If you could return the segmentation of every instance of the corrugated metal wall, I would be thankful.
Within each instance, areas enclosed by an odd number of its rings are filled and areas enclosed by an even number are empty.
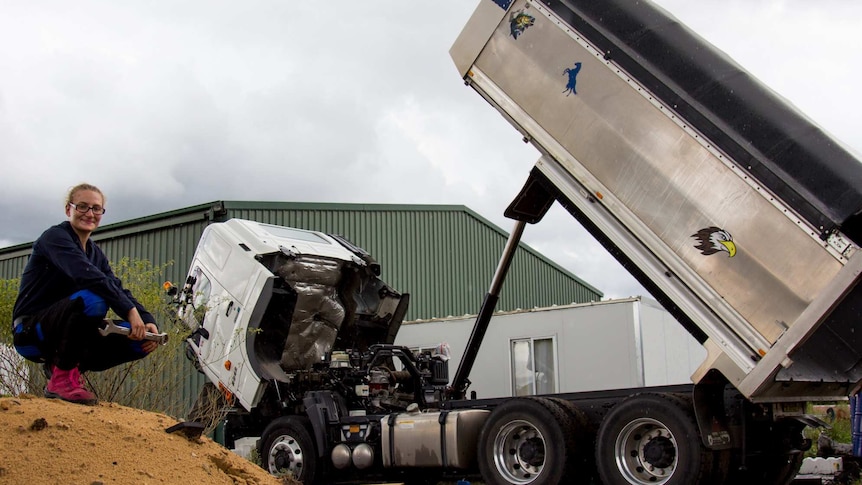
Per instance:
[[[228,216],[342,235],[367,251],[381,263],[383,279],[397,290],[411,294],[411,304],[406,319],[411,320],[460,315],[477,312],[495,270],[507,236],[503,231],[463,206],[425,206],[292,204],[288,210],[275,204],[224,202]],[[524,246],[517,253],[499,303],[501,311],[599,300],[601,296],[596,290],[534,251]]]
[[[237,218],[314,230],[342,235],[366,250],[381,263],[383,280],[399,291],[411,294],[411,303],[406,320],[476,314],[495,270],[507,236],[502,230],[463,206],[425,206],[249,202],[226,201],[200,205],[139,219],[104,226],[93,237],[112,262],[125,257],[150,260],[155,267],[171,262],[165,277],[178,284],[182,283],[201,233],[209,222]],[[594,301],[601,299],[601,293],[523,244],[516,255],[498,305],[498,311]],[[19,278],[29,254],[29,244],[0,249],[0,279]],[[183,400],[191,403],[203,381],[201,376],[186,363],[189,378],[183,389]]]
[[[235,202],[228,201],[195,206],[167,213],[105,226],[95,234],[94,238],[110,259],[115,261],[125,257],[150,260],[156,267],[171,261],[166,277],[176,282],[182,282],[203,228],[213,220],[224,220],[234,217],[339,234],[365,249],[381,263],[384,280],[399,291],[411,294],[411,306],[406,318],[412,320],[476,313],[495,270],[507,236],[502,230],[463,206],[432,206]],[[535,251],[522,244],[515,257],[499,303],[499,310],[523,309],[600,300],[601,293]],[[0,279],[19,278],[29,254],[29,244],[0,249]]]
[[[23,271],[29,256],[31,244],[23,244],[1,249],[0,250],[0,278],[5,279],[14,279],[19,278]]]

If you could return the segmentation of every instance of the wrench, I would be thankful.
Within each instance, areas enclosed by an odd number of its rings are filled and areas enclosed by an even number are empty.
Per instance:
[[[104,321],[106,325],[105,329],[100,327],[99,331],[102,336],[106,336],[110,334],[119,334],[128,336],[130,333],[130,329],[125,327],[119,326],[115,324],[111,320],[105,319]],[[144,340],[149,340],[157,342],[162,345],[166,344],[168,340],[168,335],[165,333],[154,334],[156,333],[146,332],[145,335]]]

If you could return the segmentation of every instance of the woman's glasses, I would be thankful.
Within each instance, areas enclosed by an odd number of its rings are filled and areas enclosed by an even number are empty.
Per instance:
[[[94,215],[101,215],[106,212],[105,208],[100,206],[89,206],[85,204],[79,204],[69,203],[69,205],[75,209],[78,213],[85,214],[90,211],[92,211]]]

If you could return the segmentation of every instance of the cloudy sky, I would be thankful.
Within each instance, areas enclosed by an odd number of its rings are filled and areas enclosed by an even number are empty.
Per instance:
[[[83,180],[100,186],[108,196],[105,224],[216,200],[251,200],[419,204],[463,204],[508,231],[512,224],[501,216],[538,156],[500,116],[460,80],[447,52],[479,0],[394,0],[307,2],[276,0],[148,0],[100,1],[0,0],[0,247],[32,241],[48,226],[64,219],[62,198],[69,187]],[[862,152],[859,33],[862,28],[862,2],[847,0],[656,0],[659,5],[728,54],[857,153]],[[555,208],[544,222],[527,228],[524,241],[613,298],[645,293],[562,209]]]

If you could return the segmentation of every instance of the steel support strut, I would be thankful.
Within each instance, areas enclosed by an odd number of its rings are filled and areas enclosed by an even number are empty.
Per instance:
[[[524,221],[516,221],[513,229],[510,234],[488,291],[485,296],[464,353],[455,376],[452,382],[451,391],[454,398],[463,399],[469,384],[469,376],[497,303],[501,289],[515,254],[526,224]]]

